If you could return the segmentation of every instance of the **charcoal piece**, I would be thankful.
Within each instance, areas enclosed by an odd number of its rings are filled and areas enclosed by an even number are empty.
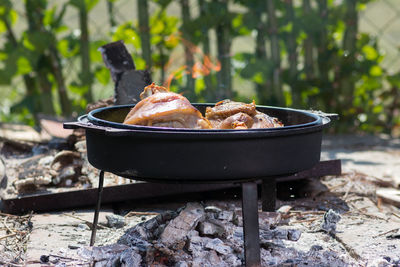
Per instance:
[[[336,212],[330,209],[324,215],[323,221],[320,227],[321,227],[321,229],[329,234],[334,235],[336,232],[337,223],[341,220],[341,215]]]
[[[107,261],[114,256],[121,255],[125,250],[130,249],[128,246],[120,244],[111,244],[113,245],[108,245],[100,247],[82,247],[78,249],[77,254],[81,257],[85,259],[90,260],[97,262],[103,261]]]
[[[189,240],[187,248],[195,258],[199,253],[204,250],[204,245],[209,241],[207,240],[211,240],[211,239],[207,237],[193,236],[189,236],[188,239]]]
[[[178,217],[174,218],[166,227],[161,235],[160,240],[162,243],[168,246],[182,249],[185,244],[186,238],[188,233],[196,227],[198,223],[204,220],[205,216],[204,208],[200,204],[196,203],[188,203],[185,209],[181,211]]]
[[[392,233],[392,234],[386,236],[386,239],[390,240],[395,239],[400,239],[400,233],[399,229],[396,233]]]
[[[320,245],[313,245],[312,247],[311,245],[310,252],[313,252],[323,250],[323,247]]]
[[[225,245],[223,241],[217,238],[215,238],[206,243],[205,246],[206,248],[214,250],[220,254],[223,255],[228,255],[233,253],[233,249],[230,247],[226,245]]]
[[[207,221],[203,221],[205,222],[200,222],[198,226],[199,230],[199,231],[202,235],[213,236],[218,235],[216,236],[221,236],[224,234],[224,230],[223,227]]]
[[[6,173],[6,166],[1,156],[0,158],[0,197],[4,196],[3,195],[4,189],[6,189],[7,188],[8,180]]]
[[[125,218],[122,216],[114,214],[109,214],[111,215],[106,215],[107,223],[108,226],[114,228],[122,228],[125,224]]]
[[[110,70],[113,81],[117,83],[118,75],[128,70],[135,70],[135,65],[130,54],[124,45],[123,41],[116,41],[118,42],[113,42],[105,45],[99,48],[99,50],[102,54],[103,60],[107,68]]]
[[[40,262],[43,263],[48,263],[49,261],[50,256],[46,255],[41,255],[40,258]]]
[[[230,255],[224,255],[223,259],[228,265],[229,266],[233,266],[231,267],[238,266],[243,266],[242,261],[242,260],[233,254],[228,254]]]
[[[234,212],[232,211],[221,211],[221,212],[217,214],[219,215],[216,217],[220,220],[223,220],[231,222],[233,220],[234,216]]]
[[[227,266],[229,265],[225,264],[224,263],[214,250],[209,250],[211,251],[203,251],[199,253],[199,256],[194,258],[193,261],[192,266],[202,266],[206,267],[219,266]]]
[[[134,104],[140,101],[140,93],[145,89],[143,88],[151,84],[151,77],[150,73],[146,70],[128,70],[121,74],[119,79],[116,83],[115,94],[115,104],[119,105],[130,104]]]
[[[265,240],[269,240],[278,239],[296,241],[300,238],[301,234],[301,231],[294,229],[274,228],[276,229],[270,230],[266,230],[260,229],[260,235],[261,239]]]
[[[189,267],[189,266],[186,262],[182,261],[180,261],[176,263],[174,267]]]
[[[129,248],[125,250],[120,254],[113,257],[107,261],[106,266],[141,266],[142,259],[140,254],[139,254],[135,251]]]
[[[289,229],[288,232],[288,240],[294,241],[298,241],[300,239],[301,235],[301,231],[294,229]]]

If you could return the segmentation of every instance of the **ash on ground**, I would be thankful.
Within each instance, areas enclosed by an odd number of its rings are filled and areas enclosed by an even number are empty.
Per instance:
[[[167,211],[145,222],[139,224],[127,230],[117,243],[105,246],[80,248],[78,254],[87,261],[91,261],[96,266],[164,266],[244,266],[244,258],[242,216],[241,209],[232,203],[225,206],[206,206],[199,203],[189,203],[182,208],[175,211]],[[288,244],[298,242],[302,236],[302,231],[285,225],[285,220],[280,212],[259,212],[261,256],[263,266],[344,266],[354,263],[353,259],[349,256],[344,248],[334,251],[327,248],[326,244],[310,245],[308,251],[298,250]]]
[[[59,140],[57,145],[33,143],[25,144],[24,149],[21,151],[21,144],[16,141],[12,143],[6,141],[0,142],[0,175],[1,187],[4,189],[2,194],[3,198],[8,199],[20,196],[37,194],[52,193],[81,189],[86,189],[96,187],[98,183],[99,171],[88,162],[86,150],[86,140],[77,141],[73,146],[68,146],[65,140]],[[107,172],[105,175],[104,186],[118,185],[131,183],[132,180],[122,178]]]

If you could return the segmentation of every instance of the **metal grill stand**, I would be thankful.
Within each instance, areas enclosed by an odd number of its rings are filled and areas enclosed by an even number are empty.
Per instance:
[[[242,191],[242,207],[243,225],[244,239],[245,263],[247,267],[252,267],[261,266],[260,251],[259,229],[258,212],[258,198],[257,179],[252,180],[241,183]],[[276,186],[276,182],[274,177],[270,177],[262,180],[263,196],[263,211],[271,211],[275,210]],[[103,189],[104,175],[104,171],[101,170],[99,176],[98,194],[94,217],[90,243],[90,246],[93,246],[95,242],[96,233]]]
[[[90,242],[90,246],[93,246],[95,242],[95,240],[97,228],[99,214],[101,203],[101,199],[103,190],[104,176],[104,172],[105,171],[101,170],[99,176],[99,182],[98,191],[97,200],[94,217],[93,221],[91,237]]]

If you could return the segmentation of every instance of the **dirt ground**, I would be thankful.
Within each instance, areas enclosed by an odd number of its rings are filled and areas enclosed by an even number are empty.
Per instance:
[[[400,140],[388,138],[384,136],[361,136],[344,135],[324,137],[321,160],[334,159],[342,159],[342,175],[308,179],[292,186],[300,187],[296,196],[278,200],[277,207],[283,218],[281,222],[283,226],[300,230],[302,234],[298,241],[283,241],[283,245],[305,255],[317,247],[325,253],[332,253],[349,266],[400,266],[400,202],[395,201],[400,195],[397,189],[400,184]],[[25,219],[31,222],[32,230],[23,237],[26,243],[26,252],[22,253],[21,260],[18,264],[10,264],[9,255],[1,255],[0,260],[4,265],[19,266],[21,262],[29,266],[47,266],[40,261],[47,258],[49,266],[60,264],[67,266],[88,266],[92,263],[79,257],[77,253],[77,248],[89,246],[90,236],[90,224],[93,218],[93,209],[71,211],[61,211],[42,214],[34,214]],[[138,223],[150,219],[163,210],[176,209],[185,205],[185,201],[165,201],[147,205],[131,203],[118,206],[108,206],[101,209],[99,221],[101,226],[97,231],[96,246],[113,244],[123,235],[126,230]],[[337,225],[336,233],[332,235],[320,230],[325,212],[330,209],[340,214],[341,218]],[[125,225],[121,228],[109,227],[106,217],[115,213],[124,215]],[[209,199],[201,202],[205,205],[231,204],[240,207],[240,199],[235,195],[232,199],[216,200]],[[335,266],[335,261],[329,262],[328,255],[324,266]],[[303,266],[300,262],[295,265],[283,265],[286,266]],[[10,240],[8,244],[19,242]],[[4,214],[3,222],[8,219]],[[23,230],[14,230],[16,234]],[[0,237],[0,241],[4,238],[8,241],[7,237]]]

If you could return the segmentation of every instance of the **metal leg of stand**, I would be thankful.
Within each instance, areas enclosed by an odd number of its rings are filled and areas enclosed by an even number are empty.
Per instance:
[[[243,221],[244,241],[245,259],[245,263],[246,267],[257,267],[261,266],[260,253],[259,225],[258,218],[258,205],[257,186],[257,182],[247,182],[242,184],[242,205]]]
[[[272,177],[268,177],[270,178],[262,179],[262,190],[261,194],[262,204],[262,211],[275,211],[276,205],[276,194],[277,196],[276,189],[276,179]]]
[[[104,175],[104,171],[101,170],[99,175],[99,179],[98,194],[96,207],[93,221],[91,237],[90,242],[90,246],[93,246],[95,242],[97,227],[99,214],[101,203],[101,198],[103,190]]]

